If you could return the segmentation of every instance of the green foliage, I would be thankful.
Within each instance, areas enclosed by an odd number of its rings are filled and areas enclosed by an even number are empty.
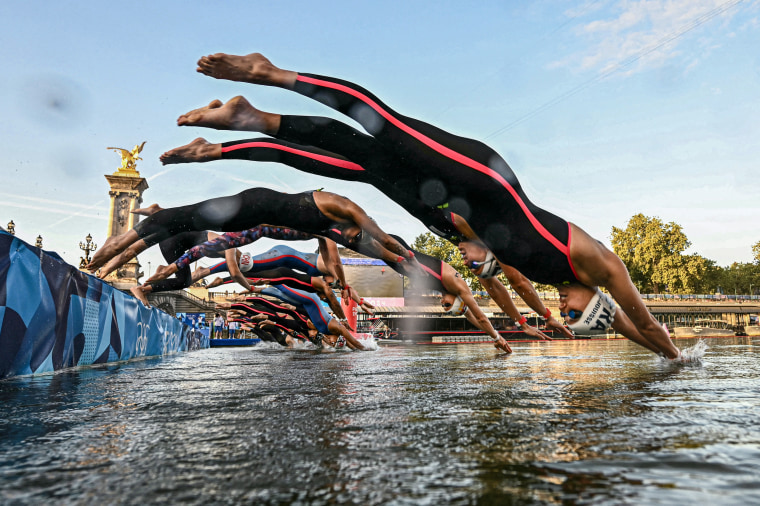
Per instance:
[[[760,265],[753,263],[741,263],[735,262],[729,266],[722,268],[717,268],[713,279],[712,291],[720,287],[725,294],[754,294],[760,292]]]
[[[687,255],[683,253],[691,244],[684,233],[681,226],[673,222],[666,224],[656,217],[648,217],[638,213],[630,219],[625,229],[612,228],[612,245],[615,252],[626,265],[633,281],[642,293],[660,293],[661,289],[667,288],[670,293],[714,293],[719,286],[728,294],[750,294],[750,284],[753,292],[760,287],[760,241],[752,247],[757,263],[753,264],[735,263],[728,267],[723,268],[716,266],[714,261],[695,254]]]
[[[448,241],[436,236],[429,232],[427,232],[415,238],[412,248],[418,251],[442,260],[454,267],[470,286],[472,290],[477,291],[484,290],[478,279],[464,264],[459,249]],[[498,279],[508,287],[510,283],[502,273]]]
[[[472,273],[464,264],[460,254],[458,248],[448,241],[437,236],[429,232],[426,232],[416,237],[412,244],[413,249],[420,252],[442,260],[446,262],[456,269],[468,283],[474,291],[483,289],[476,277]]]
[[[685,257],[682,254],[691,244],[682,230],[681,226],[672,222],[665,225],[658,217],[648,217],[638,213],[630,219],[625,229],[612,228],[612,243],[614,251],[626,265],[633,281],[642,290],[649,289],[655,293],[659,293],[662,286],[667,285],[671,291],[678,293],[686,287],[695,284],[692,272],[698,272],[704,267],[697,256]]]
[[[458,270],[458,264],[464,267],[458,248],[448,241],[436,236],[430,232],[426,232],[416,237],[411,245],[413,249],[442,260],[452,265]]]

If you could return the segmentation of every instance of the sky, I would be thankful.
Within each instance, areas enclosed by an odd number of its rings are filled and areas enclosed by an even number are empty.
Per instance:
[[[106,147],[128,148],[146,141],[137,169],[148,182],[143,204],[183,205],[261,185],[291,193],[320,188],[346,196],[362,206],[384,230],[411,240],[427,230],[392,201],[368,185],[308,175],[282,165],[236,161],[161,166],[158,155],[201,136],[212,142],[249,138],[251,134],[176,126],[177,116],[214,100],[243,95],[259,109],[280,113],[341,117],[323,106],[286,90],[215,80],[195,72],[197,59],[206,54],[261,52],[281,68],[345,78],[367,88],[400,113],[426,121],[451,132],[486,142],[507,160],[532,202],[578,225],[609,246],[612,226],[623,228],[637,212],[681,225],[692,244],[687,252],[701,254],[722,266],[752,260],[751,246],[760,240],[760,29],[760,3],[756,0],[436,1],[352,1],[226,2],[172,1],[131,2],[7,0],[0,3],[0,111],[0,226],[13,219],[19,237],[33,244],[39,234],[45,247],[76,266],[84,253],[78,245],[90,233],[98,246],[106,239],[109,198],[106,177],[120,167],[121,156]],[[147,273],[164,263],[156,247],[138,257]],[[248,249],[256,253],[274,245],[265,239]]]

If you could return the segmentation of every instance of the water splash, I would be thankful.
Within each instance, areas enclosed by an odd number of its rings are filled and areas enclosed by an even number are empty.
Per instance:
[[[372,337],[364,338],[357,337],[357,339],[362,345],[366,351],[375,351],[379,349],[379,346],[376,340]]]
[[[312,351],[318,348],[312,343],[308,341],[302,340],[296,340],[292,347],[293,350],[304,351]]]
[[[253,349],[257,351],[268,350],[277,350],[286,349],[278,343],[266,341],[262,341],[254,345]]]
[[[694,365],[702,365],[702,360],[707,351],[708,347],[705,341],[700,338],[692,347],[681,349],[681,358],[672,361],[669,359],[663,357],[662,360],[674,363]]]

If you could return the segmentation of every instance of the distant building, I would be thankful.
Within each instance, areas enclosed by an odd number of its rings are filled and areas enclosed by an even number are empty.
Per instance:
[[[345,248],[339,248],[347,283],[351,286],[363,297],[404,297],[404,277],[397,273],[381,260],[370,258]]]

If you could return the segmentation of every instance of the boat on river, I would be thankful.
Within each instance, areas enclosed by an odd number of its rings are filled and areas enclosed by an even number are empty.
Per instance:
[[[735,331],[731,325],[725,320],[709,319],[696,319],[693,326],[677,326],[673,328],[673,336],[676,338],[682,338],[705,337],[731,336],[735,335]]]
[[[749,314],[749,325],[744,326],[744,333],[748,336],[760,336],[760,316],[753,314]]]

